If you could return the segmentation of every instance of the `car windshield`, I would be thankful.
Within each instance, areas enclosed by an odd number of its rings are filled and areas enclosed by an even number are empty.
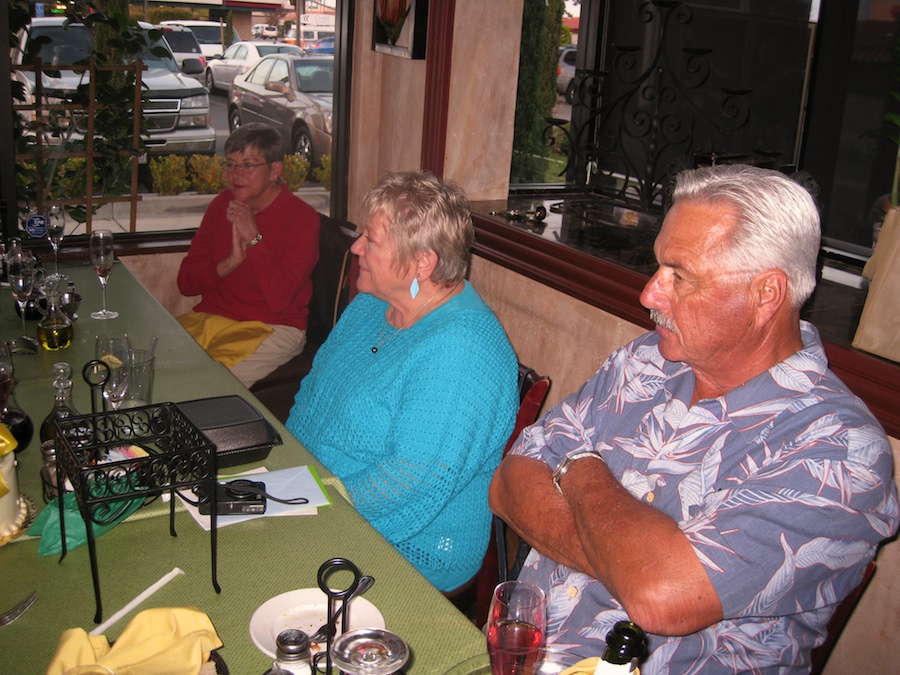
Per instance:
[[[90,43],[90,35],[83,25],[77,24],[67,26],[36,26],[31,29],[33,43],[41,44],[39,55],[44,62],[62,65],[68,65],[89,59]],[[157,40],[151,44],[148,32],[144,30],[145,42],[148,46],[141,55],[148,69],[163,69],[175,72],[180,72],[163,40]],[[166,54],[162,57],[151,52],[151,48],[159,47]],[[25,63],[31,65],[36,54],[30,53],[25,56]]]
[[[276,53],[301,53],[302,51],[300,48],[294,45],[258,45],[257,48],[260,56],[264,56]]]
[[[295,69],[300,91],[310,93],[333,93],[333,61],[296,60],[295,63]]]
[[[193,25],[188,27],[194,32],[196,38],[200,44],[217,45],[222,45],[222,39],[223,27],[216,25]]]
[[[188,53],[200,53],[200,49],[196,39],[191,31],[187,30],[182,31],[168,30],[164,30],[164,36],[173,52]]]

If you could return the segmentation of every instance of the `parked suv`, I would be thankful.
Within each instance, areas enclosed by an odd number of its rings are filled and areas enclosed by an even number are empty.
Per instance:
[[[182,70],[186,59],[199,59],[205,72],[206,61],[200,45],[193,32],[188,28],[180,26],[161,26],[160,29],[177,63]],[[190,74],[191,78],[203,81],[204,77],[203,72]]]
[[[564,96],[567,103],[572,104],[574,99],[575,87],[574,75],[575,76],[577,47],[561,47],[560,51],[558,64],[557,85],[558,93]]]
[[[232,29],[232,40],[223,46],[224,25],[214,21],[188,20],[167,20],[160,22],[160,26],[170,26],[174,25],[188,27],[194,34],[201,47],[203,55],[208,59],[214,56],[223,54],[225,50],[229,45],[242,39],[236,29]]]
[[[151,43],[149,32],[153,27],[149,24],[141,22],[149,47],[142,55],[147,70],[142,74],[143,92],[143,113],[147,135],[144,139],[149,155],[180,154],[214,154],[216,141],[215,131],[210,125],[209,97],[205,86],[181,73],[164,39]],[[35,72],[15,69],[17,65],[31,65],[32,54],[28,52],[29,40],[41,43],[40,56],[45,64],[72,65],[88,59],[91,37],[83,24],[65,24],[66,17],[33,18],[30,26],[21,32],[11,52],[11,64],[14,78],[25,86],[26,104],[33,103]],[[42,84],[48,95],[45,102],[58,103],[64,95],[74,92],[84,81],[86,74],[67,70],[44,73]],[[203,68],[198,59],[186,59],[184,69],[191,74],[203,73]],[[83,116],[73,116],[74,138],[87,131]],[[60,143],[64,139],[51,137],[45,140],[50,143]]]

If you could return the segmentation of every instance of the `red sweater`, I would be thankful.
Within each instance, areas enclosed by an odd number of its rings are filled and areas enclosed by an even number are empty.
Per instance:
[[[293,326],[300,329],[307,329],[308,304],[312,294],[311,274],[318,259],[319,215],[310,205],[297,197],[283,184],[281,192],[269,206],[254,216],[263,240],[247,250],[247,260],[226,277],[221,278],[216,271],[216,264],[230,255],[232,226],[225,216],[227,207],[235,196],[227,189],[215,197],[208,207],[178,274],[178,286],[183,296],[202,295],[200,303],[195,306],[194,311],[221,315],[238,321],[257,320],[268,324]]]

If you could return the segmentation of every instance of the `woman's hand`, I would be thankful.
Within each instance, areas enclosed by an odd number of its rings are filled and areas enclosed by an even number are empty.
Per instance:
[[[237,237],[239,237],[244,249],[251,240],[259,234],[253,211],[247,204],[233,199],[229,204],[227,208],[226,215],[228,219],[232,224]]]
[[[232,226],[232,246],[230,255],[217,264],[217,272],[220,277],[226,277],[243,263],[247,256],[246,252],[249,242],[259,233],[252,210],[248,205],[234,199],[227,207],[226,215]]]

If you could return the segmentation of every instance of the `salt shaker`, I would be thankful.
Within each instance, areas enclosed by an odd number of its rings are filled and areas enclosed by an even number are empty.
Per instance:
[[[276,639],[276,658],[272,669],[268,673],[284,671],[293,675],[311,675],[310,654],[310,646],[307,634],[297,629],[289,629],[279,633]]]

